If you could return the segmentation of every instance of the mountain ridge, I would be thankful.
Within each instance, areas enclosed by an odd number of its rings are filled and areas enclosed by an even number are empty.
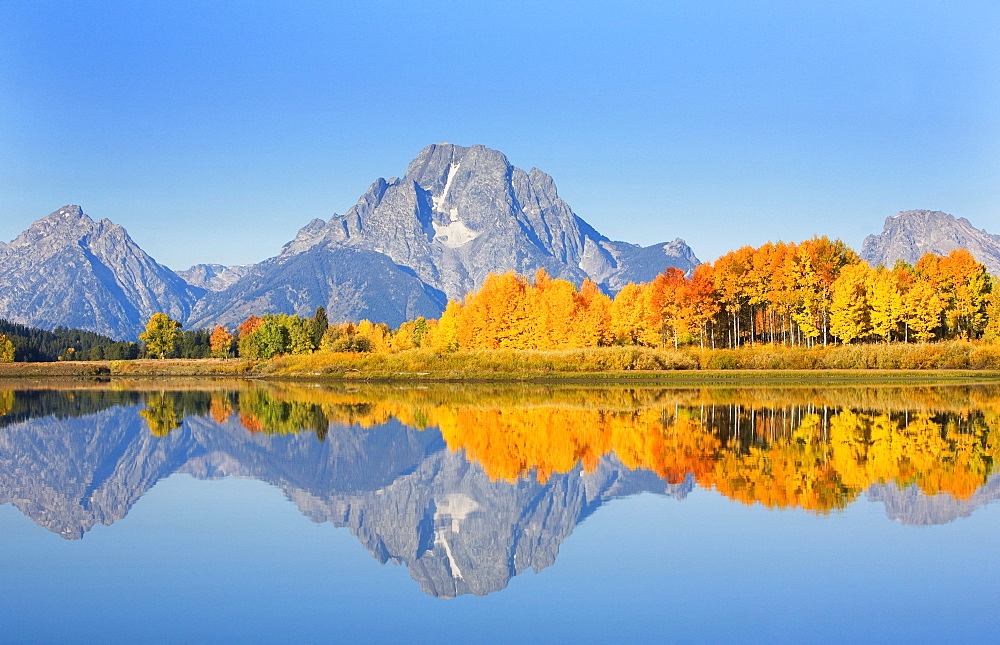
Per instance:
[[[501,152],[479,145],[434,144],[423,149],[408,165],[404,177],[377,178],[345,214],[310,221],[273,257],[251,265],[198,264],[176,272],[158,263],[130,239],[124,228],[106,219],[95,222],[77,205],[68,205],[35,222],[11,242],[0,246],[0,318],[48,330],[60,326],[91,330],[117,338],[135,340],[152,314],[160,311],[192,328],[239,325],[249,314],[280,313],[309,315],[323,305],[332,319],[357,321],[363,318],[396,326],[414,317],[438,317],[450,298],[460,299],[480,286],[488,274],[515,271],[529,276],[544,267],[550,275],[580,284],[588,277],[612,294],[630,282],[647,282],[671,265],[690,272],[700,261],[682,239],[645,246],[610,240],[584,221],[559,197],[553,178],[535,167],[527,172],[512,165]]]
[[[973,226],[969,220],[938,211],[919,209],[907,211],[901,211],[896,215],[887,217],[881,234],[867,236],[862,244],[860,256],[874,266],[880,264],[890,267],[899,259],[913,265],[926,253],[945,255],[956,249],[967,249],[977,261],[985,265],[990,273],[1000,276],[1000,235],[994,235]]]
[[[333,215],[327,223],[315,219],[300,230],[295,239],[282,249],[281,257],[333,245],[363,248],[386,254],[398,264],[411,267],[421,279],[456,300],[478,287],[490,272],[514,271],[529,275],[544,267],[551,275],[578,283],[589,277],[612,293],[634,279],[634,274],[648,274],[650,265],[656,265],[655,275],[672,265],[688,271],[701,262],[680,238],[646,247],[609,240],[572,211],[558,195],[553,178],[536,167],[527,172],[510,164],[504,154],[481,145],[466,147],[449,144],[435,144],[425,147],[408,166],[403,178],[377,179],[345,215]]]
[[[62,326],[89,330],[117,338],[134,339],[152,313],[163,312],[176,319],[186,319],[194,303],[204,291],[188,284],[171,270],[155,261],[132,240],[124,228],[106,219],[94,221],[79,206],[68,205],[36,221],[11,242],[0,249],[0,288],[0,317],[13,322],[46,329]]]

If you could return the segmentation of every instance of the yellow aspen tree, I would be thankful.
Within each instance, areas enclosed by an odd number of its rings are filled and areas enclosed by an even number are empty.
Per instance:
[[[903,312],[903,299],[896,273],[879,266],[868,273],[866,288],[868,297],[869,313],[869,321],[872,334],[885,342],[890,342],[893,333],[898,330]]]
[[[577,296],[577,316],[571,330],[570,343],[571,347],[591,347],[608,344],[610,335],[611,315],[611,301],[609,297],[602,293],[596,283],[587,278],[583,283]]]
[[[922,281],[928,284],[942,302],[941,316],[934,327],[942,327],[942,337],[949,335],[949,329],[946,320],[945,315],[951,305],[953,288],[951,275],[944,270],[943,257],[933,253],[927,253],[920,258],[914,267],[914,271],[917,281]]]
[[[690,283],[688,296],[691,301],[693,310],[692,315],[692,326],[698,331],[701,344],[703,348],[708,325],[715,317],[720,310],[714,285],[714,269],[713,265],[706,263],[695,268]]]
[[[502,275],[490,274],[479,291],[466,297],[464,323],[459,329],[459,343],[461,347],[478,348],[525,348],[530,346],[531,338],[530,319],[527,295],[527,284],[524,278],[511,272]]]
[[[663,345],[665,341],[664,333],[669,333],[669,330],[665,330],[664,311],[665,306],[663,301],[665,297],[660,291],[660,287],[655,279],[654,281],[643,285],[639,301],[641,320],[640,332],[637,339],[641,344],[656,347]]]
[[[181,323],[171,319],[165,313],[154,313],[147,324],[145,332],[139,334],[139,340],[145,342],[148,355],[158,355],[161,360],[175,351]]]
[[[730,326],[729,333],[731,346],[739,345],[744,331],[741,319],[747,304],[746,287],[747,277],[749,273],[753,254],[753,248],[746,246],[721,256],[715,263],[714,285],[719,298],[719,302],[729,319]]]
[[[867,263],[862,263],[845,266],[831,285],[830,326],[830,333],[844,343],[849,343],[854,340],[865,336],[870,332],[869,307],[867,300],[867,286],[871,269]]]
[[[400,352],[412,349],[416,346],[414,340],[414,335],[415,321],[407,321],[400,325],[400,327],[391,334],[389,345],[392,352]]]
[[[995,344],[1000,343],[1000,289],[996,288],[996,280],[991,278],[991,291],[986,299],[986,315],[987,321],[983,333],[983,340]]]
[[[779,336],[784,338],[787,343],[794,343],[793,315],[797,307],[797,269],[796,260],[797,246],[793,244],[779,244],[780,252],[775,260],[775,274],[772,280],[772,288],[769,296],[770,304],[775,310],[776,324]]]
[[[948,302],[945,315],[950,335],[968,338],[977,337],[986,326],[986,299],[991,289],[991,280],[986,267],[975,260],[971,253],[964,249],[958,249],[941,259],[939,266],[946,289],[942,296]]]
[[[552,280],[546,269],[539,267],[526,293],[527,303],[527,313],[529,317],[531,326],[534,330],[531,344],[533,348],[542,349],[551,349],[554,345],[553,332],[554,322],[551,318],[552,314],[549,308],[549,293]]]
[[[450,299],[441,317],[436,324],[431,326],[430,335],[430,346],[439,351],[454,351],[460,348],[458,329],[462,322],[463,312],[463,306],[457,301]]]
[[[493,331],[499,347],[515,349],[531,349],[533,332],[532,323],[527,296],[527,284],[524,278],[512,272],[500,276],[491,309],[491,319]]]
[[[840,240],[830,240],[825,235],[802,243],[797,248],[796,259],[799,266],[798,287],[799,305],[796,321],[806,336],[812,338],[821,337],[825,345],[828,334],[832,284],[844,266],[860,262],[860,257]]]
[[[227,358],[231,356],[234,336],[227,328],[220,325],[216,325],[213,330],[210,337],[210,348],[213,357],[220,358]]]
[[[658,276],[650,286],[650,310],[648,319],[651,326],[658,322],[662,337],[669,334],[676,349],[682,339],[685,343],[700,327],[698,316],[698,304],[691,281],[686,279],[683,272],[676,268],[668,268],[665,272]]]
[[[785,249],[783,244],[769,242],[753,251],[747,282],[746,293],[753,320],[753,333],[759,337],[767,335],[768,339],[774,341],[774,293],[781,280],[781,268],[785,260]]]
[[[487,308],[480,300],[485,301],[486,296],[481,289],[479,292],[470,292],[461,304],[462,308],[461,324],[456,329],[458,346],[463,349],[471,349],[492,348],[496,346],[491,334],[489,323],[487,319]]]
[[[804,336],[811,339],[820,336],[822,323],[823,296],[819,274],[814,266],[815,262],[811,252],[811,246],[804,243],[798,247],[796,255],[796,273],[795,298],[796,305],[792,316]]]
[[[935,329],[940,325],[941,316],[945,307],[945,302],[939,295],[933,284],[930,280],[917,276],[905,295],[904,304],[904,322],[909,330],[913,332],[914,338],[919,341],[927,341],[933,338]]]
[[[366,319],[362,319],[357,325],[356,334],[371,341],[372,345],[372,351],[379,353],[389,353],[390,349],[390,341],[389,343],[390,330],[388,326],[383,323],[374,323]]]
[[[533,298],[529,308],[538,324],[531,334],[535,341],[530,346],[541,349],[550,349],[567,348],[572,346],[573,327],[576,323],[578,303],[576,286],[566,280],[550,280],[544,289],[536,289],[532,292],[538,296]]]
[[[0,363],[7,363],[14,362],[15,354],[15,347],[12,341],[5,335],[0,335]]]
[[[638,342],[643,330],[643,308],[641,303],[643,292],[642,287],[633,283],[629,283],[619,291],[611,303],[609,332],[614,342],[624,345],[633,345]]]

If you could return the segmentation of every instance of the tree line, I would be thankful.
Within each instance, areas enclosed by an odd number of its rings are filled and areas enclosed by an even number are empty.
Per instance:
[[[51,331],[34,328],[0,319],[0,363],[17,361],[24,362],[131,360],[159,355],[155,349],[151,353],[148,344],[141,342],[117,341],[109,337],[93,332],[59,326]],[[173,357],[188,358],[208,358],[211,354],[209,332],[204,330],[180,331],[178,322],[177,332],[174,336],[168,354]]]
[[[39,362],[63,360],[92,360],[137,358],[141,350],[140,344],[118,341],[94,332],[68,328],[60,326],[51,331],[38,329],[0,319],[0,362]]]
[[[744,247],[695,268],[690,275],[671,267],[647,284],[628,284],[612,299],[601,292],[588,280],[579,289],[564,280],[553,280],[542,270],[531,280],[515,274],[491,275],[479,291],[449,304],[433,333],[435,346],[456,349],[557,349],[615,345],[735,347],[750,343],[805,345],[843,343],[1000,338],[1000,309],[992,275],[965,250],[956,250],[945,256],[926,254],[913,266],[900,261],[891,269],[870,266],[841,241],[821,237],[797,244],[769,243],[756,248]]]
[[[164,314],[154,314],[141,337],[141,356],[199,358],[208,356],[264,359],[283,354],[304,354],[316,351],[394,353],[422,346],[441,351],[465,349],[573,349],[615,345],[620,346],[730,348],[762,343],[809,347],[837,343],[905,343],[955,339],[1000,341],[1000,290],[994,289],[996,279],[964,249],[946,255],[926,254],[913,266],[900,261],[892,268],[870,266],[842,241],[819,237],[799,243],[768,243],[759,247],[742,247],[686,273],[670,267],[649,283],[627,285],[612,298],[587,278],[580,286],[551,276],[542,268],[531,278],[513,273],[489,275],[480,289],[460,300],[451,300],[438,320],[416,318],[395,329],[370,321],[330,323],[323,307],[318,307],[313,318],[284,314],[251,315],[234,330],[218,325],[212,330],[184,331]]]

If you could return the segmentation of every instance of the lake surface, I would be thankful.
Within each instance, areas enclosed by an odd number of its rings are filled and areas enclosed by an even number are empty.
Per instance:
[[[177,382],[153,384],[82,384],[0,390],[0,581],[0,639],[4,642],[386,642],[926,642],[992,640],[1000,627],[1000,546],[1000,473],[1000,385],[756,388],[357,386]]]

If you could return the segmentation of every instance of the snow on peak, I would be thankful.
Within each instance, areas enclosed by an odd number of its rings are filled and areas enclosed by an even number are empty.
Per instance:
[[[450,223],[446,225],[439,224],[436,222],[431,222],[435,232],[434,240],[450,248],[458,248],[474,240],[480,233],[471,229],[463,222],[458,218],[458,208],[452,208],[450,214]]]
[[[449,165],[448,174],[444,188],[440,196],[434,197],[432,198],[434,211],[443,212],[443,208],[444,204],[449,192],[458,167],[460,163],[454,162]]]

